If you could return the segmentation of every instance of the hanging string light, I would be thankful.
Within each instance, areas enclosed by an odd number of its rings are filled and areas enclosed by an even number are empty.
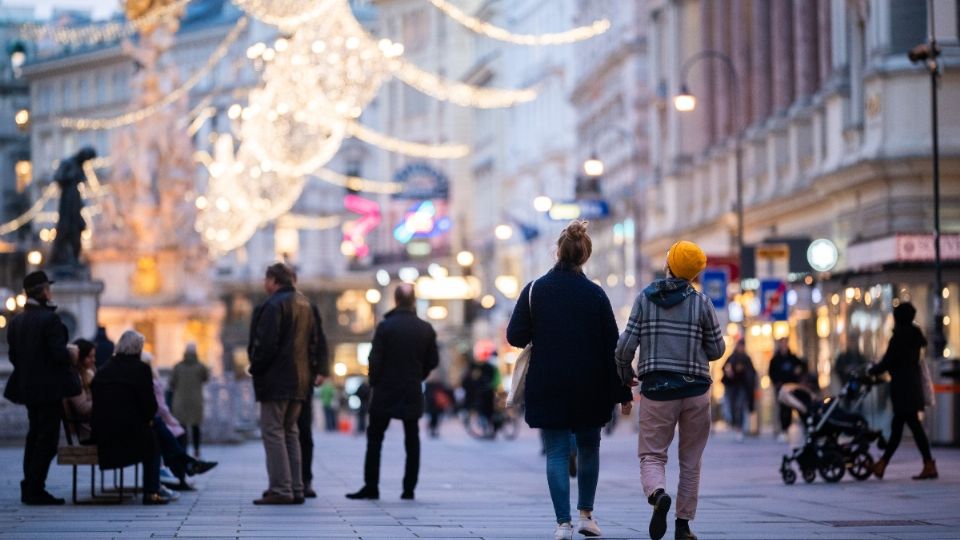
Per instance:
[[[609,20],[605,19],[598,20],[589,25],[575,28],[562,32],[539,34],[516,34],[497,26],[468,15],[458,8],[445,0],[428,0],[436,7],[456,22],[476,33],[501,41],[519,45],[533,46],[546,45],[560,45],[573,43],[592,38],[607,31],[611,26]]]
[[[355,121],[350,121],[346,126],[347,134],[365,142],[391,152],[428,159],[457,159],[467,156],[470,151],[469,146],[462,144],[436,145],[430,145],[410,142],[397,139],[379,133]]]
[[[466,107],[483,109],[494,108],[504,108],[531,101],[537,97],[537,92],[535,88],[513,90],[479,87],[449,80],[424,70],[407,61],[400,58],[395,58],[389,64],[391,73],[405,83],[421,92],[441,101],[445,101]]]
[[[151,28],[167,17],[178,15],[191,0],[176,0],[170,4],[153,9],[142,16],[123,22],[114,22],[76,27],[58,27],[49,24],[43,25],[22,25],[19,29],[19,34],[22,39],[34,42],[41,42],[47,40],[52,40],[58,44],[76,47],[116,41],[133,35],[145,28]]]
[[[335,0],[233,0],[234,4],[251,16],[268,24],[284,29],[296,29],[327,14]]]
[[[80,131],[87,130],[108,130],[130,125],[145,119],[153,115],[186,96],[192,88],[205,78],[226,55],[232,45],[236,42],[243,30],[247,27],[248,19],[240,18],[234,27],[214,51],[203,66],[192,74],[185,82],[158,101],[148,106],[113,117],[103,118],[83,118],[61,117],[55,121],[63,128]]]
[[[328,183],[355,191],[362,192],[389,194],[399,193],[403,190],[404,184],[396,182],[372,180],[356,176],[352,176],[344,175],[328,169],[324,168],[315,172],[314,176]]]

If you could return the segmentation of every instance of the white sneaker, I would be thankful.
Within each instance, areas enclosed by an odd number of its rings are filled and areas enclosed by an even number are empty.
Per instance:
[[[602,532],[598,525],[597,521],[591,517],[587,518],[581,517],[577,528],[579,533],[587,537],[595,537],[602,536]]]
[[[566,523],[558,524],[555,531],[554,536],[554,540],[572,540],[573,536],[573,528],[572,523],[568,522]]]

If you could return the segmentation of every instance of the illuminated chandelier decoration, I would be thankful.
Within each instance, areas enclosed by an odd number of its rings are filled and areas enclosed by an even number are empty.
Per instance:
[[[370,36],[354,16],[347,0],[232,0],[249,15],[279,28],[286,36],[276,40],[271,48],[261,42],[247,49],[247,57],[262,67],[263,85],[249,93],[247,106],[233,105],[229,113],[241,142],[234,153],[232,140],[219,142],[214,158],[208,158],[209,181],[206,196],[197,200],[199,212],[197,229],[212,252],[224,253],[243,245],[258,228],[289,212],[299,197],[309,175],[357,191],[396,193],[402,188],[394,182],[381,182],[345,176],[325,168],[339,149],[345,137],[353,137],[391,152],[429,159],[456,159],[466,156],[470,150],[463,144],[429,145],[396,139],[361,124],[357,120],[385,82],[393,77],[436,99],[476,109],[508,107],[533,100],[537,94],[533,88],[513,90],[472,86],[425,71],[403,58],[404,45]],[[379,221],[366,205],[361,219],[345,224],[343,248],[360,257],[368,250],[363,238]],[[522,36],[512,41],[524,44],[560,44],[585,39],[605,31],[610,24],[600,20],[592,26],[550,35],[527,43]],[[433,3],[460,24],[503,39],[495,27],[472,24],[467,17],[444,2]]]

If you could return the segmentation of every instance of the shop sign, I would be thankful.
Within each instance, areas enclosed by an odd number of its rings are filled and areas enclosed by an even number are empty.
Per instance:
[[[927,234],[900,234],[850,245],[847,250],[847,263],[850,269],[860,269],[901,262],[933,262],[935,257],[933,235]],[[941,258],[945,261],[953,261],[960,260],[960,234],[946,234],[941,236]]]
[[[935,257],[935,249],[933,235],[898,235],[896,243],[897,261],[904,262],[920,262],[933,261]],[[940,244],[942,260],[953,260],[960,259],[960,235],[941,235]]]
[[[701,281],[703,292],[711,301],[716,309],[721,309],[725,308],[727,301],[727,296],[728,276],[726,271],[718,269],[706,269],[701,276]]]
[[[433,168],[427,163],[416,162],[409,164],[395,172],[393,179],[396,182],[405,184],[402,191],[393,195],[393,199],[419,200],[432,199],[446,200],[449,196],[449,180],[445,174]]]
[[[609,205],[606,200],[598,199],[584,199],[574,202],[567,202],[555,203],[548,212],[548,216],[555,221],[566,221],[574,219],[597,220],[608,217],[610,213]]]
[[[776,321],[786,321],[788,318],[787,289],[786,282],[782,280],[762,280],[760,284],[760,296],[762,313],[764,317]]]

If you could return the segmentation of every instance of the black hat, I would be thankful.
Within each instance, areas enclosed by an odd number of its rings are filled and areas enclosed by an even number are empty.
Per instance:
[[[41,271],[34,271],[25,276],[23,283],[23,289],[28,292],[44,285],[48,285],[56,282],[49,280],[45,272]]]

